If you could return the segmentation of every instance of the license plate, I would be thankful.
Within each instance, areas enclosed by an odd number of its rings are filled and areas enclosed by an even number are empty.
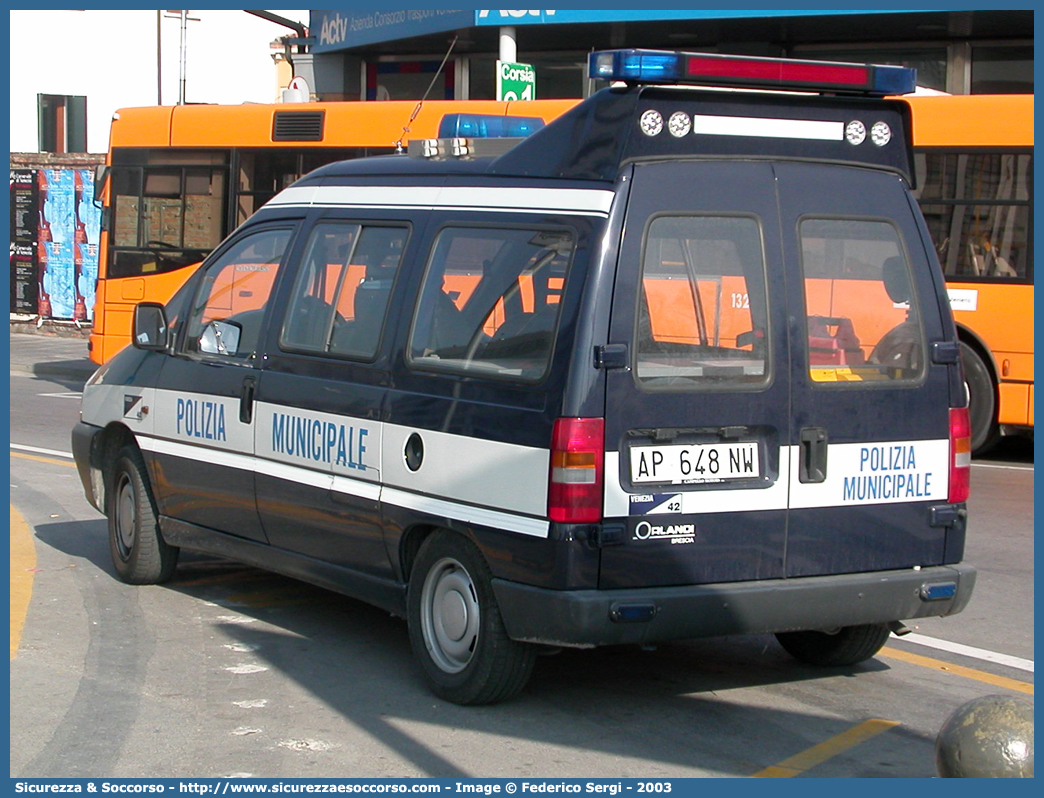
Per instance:
[[[761,477],[759,451],[757,441],[735,443],[683,444],[636,446],[630,449],[632,483],[693,484],[720,482],[737,479],[756,478]]]

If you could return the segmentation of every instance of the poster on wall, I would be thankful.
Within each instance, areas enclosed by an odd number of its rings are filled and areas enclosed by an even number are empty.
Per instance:
[[[98,239],[100,231],[100,212],[93,204],[93,180],[91,170],[61,169],[36,170],[38,217],[36,233],[36,254],[38,281],[37,313],[46,318],[88,321],[93,308],[98,266]]]
[[[85,307],[84,318],[92,318],[98,274],[99,244],[101,225],[101,209],[94,204],[94,195],[93,170],[76,170],[74,174],[76,202],[75,220],[76,228],[75,238],[77,250],[74,257],[75,283],[78,299]]]
[[[10,229],[11,233],[10,248],[10,312],[20,314],[36,314],[38,310],[37,289],[38,284],[37,265],[35,260],[38,204],[35,169],[10,170]]]

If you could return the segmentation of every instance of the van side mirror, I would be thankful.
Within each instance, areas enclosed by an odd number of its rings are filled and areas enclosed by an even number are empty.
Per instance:
[[[132,343],[134,347],[149,351],[166,351],[169,341],[169,330],[163,304],[149,302],[144,302],[135,306],[132,336]]]

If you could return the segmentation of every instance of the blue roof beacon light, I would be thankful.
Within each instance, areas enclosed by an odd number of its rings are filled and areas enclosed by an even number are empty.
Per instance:
[[[851,94],[879,97],[912,93],[916,88],[916,70],[897,66],[721,55],[690,52],[633,49],[594,52],[589,57],[589,78],[630,83],[692,85]]]
[[[444,115],[440,122],[437,139],[412,139],[407,150],[411,156],[432,160],[458,159],[466,160],[482,157],[496,157],[506,152],[520,141],[545,126],[544,119],[537,117],[515,117],[492,114],[453,113]]]
[[[525,137],[545,126],[544,119],[537,117],[517,117],[497,115],[455,113],[444,115],[440,122],[438,133],[439,139],[460,137],[473,138],[518,138]]]

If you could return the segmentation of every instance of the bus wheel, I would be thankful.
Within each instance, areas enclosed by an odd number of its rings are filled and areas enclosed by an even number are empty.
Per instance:
[[[960,347],[969,399],[969,412],[971,428],[971,440],[972,452],[977,455],[983,454],[995,445],[1000,438],[999,427],[997,423],[997,408],[996,391],[989,368],[975,350],[964,342],[960,342]]]
[[[833,633],[814,631],[789,632],[776,634],[777,639],[784,649],[795,658],[807,664],[832,667],[853,665],[873,657],[884,645],[890,634],[889,626],[882,624],[864,625],[845,627]]]
[[[437,695],[456,704],[490,704],[513,697],[523,689],[531,674],[535,658],[535,647],[507,637],[492,589],[490,572],[478,549],[467,539],[446,530],[440,530],[428,537],[421,547],[411,573],[407,601],[409,633],[412,648],[422,667],[430,688]]]
[[[167,581],[172,575],[177,563],[179,549],[164,542],[158,526],[158,516],[146,469],[139,450],[131,445],[120,450],[116,460],[111,487],[107,496],[107,510],[110,550],[116,571],[122,581],[132,584],[153,584]]]

